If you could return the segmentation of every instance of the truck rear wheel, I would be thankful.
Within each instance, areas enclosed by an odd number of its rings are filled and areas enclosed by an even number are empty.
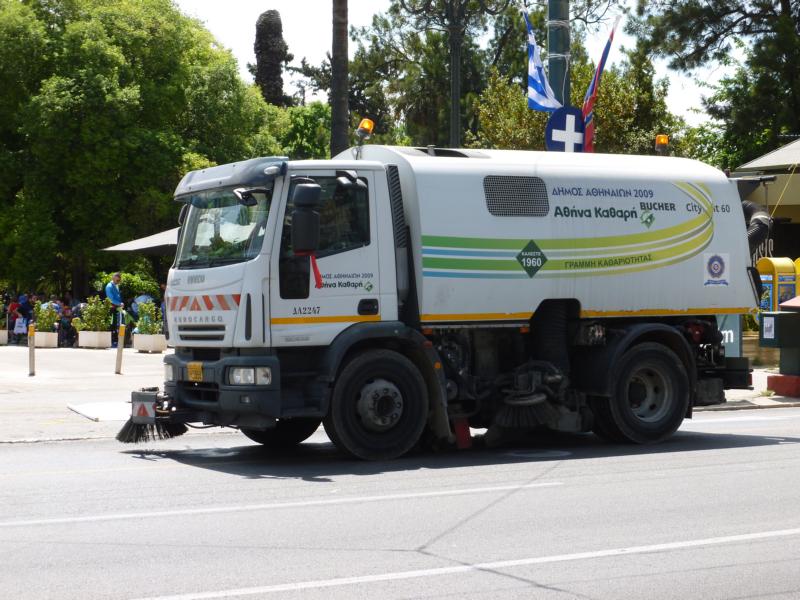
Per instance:
[[[615,369],[615,387],[613,396],[608,401],[594,400],[595,431],[599,436],[612,441],[624,441],[641,444],[659,442],[669,437],[678,429],[688,409],[690,392],[688,376],[685,367],[675,353],[665,346],[657,343],[643,343],[628,350],[621,358]]]
[[[290,448],[299,444],[309,438],[319,427],[321,420],[317,418],[294,418],[278,420],[274,428],[266,430],[259,430],[240,428],[241,432],[250,439],[272,449]]]
[[[396,458],[408,452],[418,441],[427,422],[428,410],[428,395],[426,385],[417,367],[408,359],[399,353],[388,350],[372,350],[358,355],[347,364],[339,375],[333,391],[329,413],[323,422],[326,432],[337,447],[348,455],[366,460],[384,460]]]

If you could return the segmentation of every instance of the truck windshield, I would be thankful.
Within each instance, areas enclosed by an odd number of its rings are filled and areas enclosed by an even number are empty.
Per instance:
[[[204,191],[193,195],[189,200],[189,208],[182,229],[176,259],[176,268],[202,268],[247,261],[258,255],[262,247],[271,200],[272,189],[251,192],[249,202],[243,202],[229,189]]]

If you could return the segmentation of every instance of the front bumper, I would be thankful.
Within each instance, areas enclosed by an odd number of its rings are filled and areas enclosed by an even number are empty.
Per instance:
[[[273,426],[276,419],[283,416],[281,385],[280,361],[275,355],[228,355],[212,361],[196,361],[190,356],[177,353],[164,358],[164,363],[172,365],[175,381],[165,382],[165,394],[171,398],[175,406],[183,412],[188,411],[194,415],[193,420],[209,424],[241,426],[255,428],[265,428]],[[273,373],[271,383],[267,385],[232,385],[228,383],[228,370],[233,367],[269,367]],[[189,363],[200,364],[202,371],[202,381],[192,381],[189,375]]]

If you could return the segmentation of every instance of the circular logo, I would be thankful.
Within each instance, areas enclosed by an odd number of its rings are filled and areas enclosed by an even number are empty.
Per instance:
[[[714,255],[709,258],[707,265],[707,270],[711,278],[718,279],[723,276],[725,269],[725,265],[724,261],[722,257],[718,255]]]

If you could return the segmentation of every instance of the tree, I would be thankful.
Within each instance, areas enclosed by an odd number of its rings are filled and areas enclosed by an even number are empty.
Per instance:
[[[736,166],[782,144],[781,133],[800,133],[800,73],[797,68],[800,61],[800,3],[792,0],[711,0],[704,2],[689,0],[639,1],[637,9],[640,19],[632,28],[658,53],[670,58],[670,67],[682,70],[690,70],[710,62],[731,63],[730,56],[735,45],[745,50],[745,59],[732,76],[725,78],[704,103],[708,113],[722,125],[721,142],[729,146],[723,154],[729,166]]]
[[[332,6],[333,10],[332,14],[333,34],[332,38],[330,102],[332,117],[330,151],[333,156],[344,150],[349,146],[348,72],[348,10],[347,0],[333,0]]]
[[[449,143],[451,147],[459,147],[461,143],[461,69],[462,63],[461,54],[466,34],[470,29],[482,26],[485,15],[499,15],[510,5],[511,0],[398,0],[401,8],[414,16],[417,29],[425,29],[432,28],[446,33],[448,46],[450,87],[449,124]]]
[[[269,112],[258,91],[240,81],[232,54],[215,43],[213,37],[196,21],[181,14],[170,0],[82,0],[78,1],[0,0],[0,152],[14,168],[12,172],[0,167],[0,224],[2,228],[0,276],[19,286],[34,287],[44,281],[58,281],[60,272],[69,274],[76,295],[84,296],[90,272],[98,267],[115,268],[119,258],[98,252],[101,248],[173,226],[179,208],[170,200],[176,184],[187,168],[251,157],[255,144],[269,145]]]
[[[654,82],[652,64],[640,48],[628,53],[627,62],[621,67],[606,68],[594,112],[596,121],[595,146],[599,153],[649,154],[653,152],[654,137],[658,133],[671,134],[673,148],[679,153],[685,152],[681,138],[686,126],[682,120],[669,112],[666,103],[668,84],[666,80]],[[495,70],[489,80],[489,84],[477,102],[480,126],[476,136],[470,136],[469,144],[478,147],[517,149],[544,150],[544,133],[548,114],[528,109],[525,93],[517,83],[511,82]],[[589,63],[579,39],[573,39],[571,72],[573,81],[571,103],[577,106],[582,103],[583,95],[594,73],[594,65]]]
[[[260,15],[256,23],[256,33],[254,45],[254,51],[256,58],[256,64],[248,66],[265,101],[271,104],[279,106],[291,106],[291,99],[284,94],[282,74],[284,66],[294,59],[288,51],[288,47],[284,40],[282,30],[282,23],[279,11],[275,10],[268,10]]]

